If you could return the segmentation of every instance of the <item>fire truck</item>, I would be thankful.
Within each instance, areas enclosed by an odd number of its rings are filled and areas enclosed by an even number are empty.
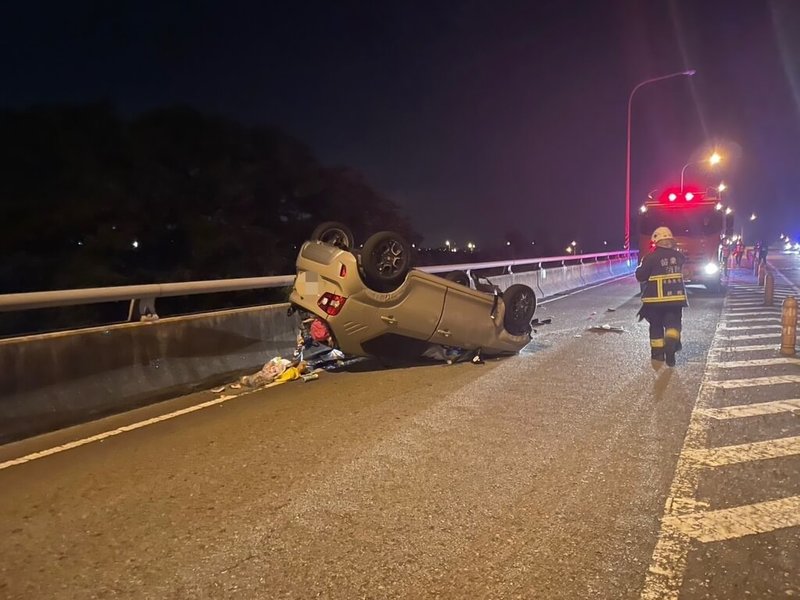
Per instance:
[[[683,273],[685,283],[704,285],[710,292],[720,292],[723,288],[725,245],[733,231],[733,215],[725,210],[718,197],[696,187],[669,187],[656,197],[650,197],[639,209],[639,248],[641,257],[655,248],[650,240],[653,231],[660,226],[667,226],[672,232],[678,248],[686,257]]]

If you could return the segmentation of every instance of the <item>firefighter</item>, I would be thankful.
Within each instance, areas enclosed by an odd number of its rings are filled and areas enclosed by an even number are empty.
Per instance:
[[[666,227],[658,227],[650,237],[656,248],[643,258],[635,273],[636,279],[646,285],[642,297],[642,306],[638,314],[639,320],[646,319],[649,324],[651,360],[664,361],[671,367],[675,365],[675,353],[681,349],[681,329],[682,309],[687,306],[686,294],[682,273],[684,258],[683,254],[674,248],[675,244],[672,232]]]

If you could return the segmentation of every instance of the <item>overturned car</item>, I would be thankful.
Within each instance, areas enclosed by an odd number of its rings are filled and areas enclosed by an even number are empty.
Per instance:
[[[373,234],[357,251],[351,231],[340,223],[326,223],[319,226],[301,248],[296,263],[297,273],[290,296],[291,310],[309,313],[325,323],[330,333],[329,343],[346,354],[359,356],[396,357],[420,356],[433,345],[478,351],[487,356],[515,354],[530,342],[536,303],[534,291],[526,285],[515,284],[502,291],[485,280],[471,279],[458,270],[443,277],[412,268],[413,249],[403,237],[391,231]]]

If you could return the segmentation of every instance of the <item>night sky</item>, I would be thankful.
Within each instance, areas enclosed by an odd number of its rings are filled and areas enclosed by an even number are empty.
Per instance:
[[[648,78],[694,67],[698,73],[645,87],[635,94],[633,128],[633,210],[651,190],[678,182],[682,165],[716,145],[727,160],[715,174],[691,166],[686,178],[703,185],[728,184],[726,197],[740,214],[758,213],[753,233],[773,239],[784,230],[800,235],[800,4],[794,0],[591,0],[531,0],[527,2],[319,2],[252,3],[168,2],[19,3],[5,7],[0,27],[0,107],[18,108],[41,103],[112,101],[124,115],[172,103],[185,103],[247,122],[276,124],[307,143],[325,164],[359,167],[376,187],[406,209],[429,244],[440,245],[445,238],[490,245],[515,228],[532,239],[549,233],[565,242],[578,238],[587,251],[607,240],[612,247],[622,246],[625,178],[626,103],[633,85]]]

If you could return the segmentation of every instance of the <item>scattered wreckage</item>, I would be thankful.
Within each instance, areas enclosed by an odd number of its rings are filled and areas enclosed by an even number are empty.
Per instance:
[[[536,300],[535,292],[527,285],[515,284],[502,291],[485,278],[469,277],[461,270],[440,276],[413,269],[413,247],[399,234],[387,231],[373,234],[360,249],[356,249],[352,233],[344,224],[330,222],[321,224],[302,246],[296,261],[297,273],[290,296],[290,314],[299,311],[314,340],[349,356],[371,356],[383,359],[425,357],[454,362],[461,360],[517,353],[531,341]]]

